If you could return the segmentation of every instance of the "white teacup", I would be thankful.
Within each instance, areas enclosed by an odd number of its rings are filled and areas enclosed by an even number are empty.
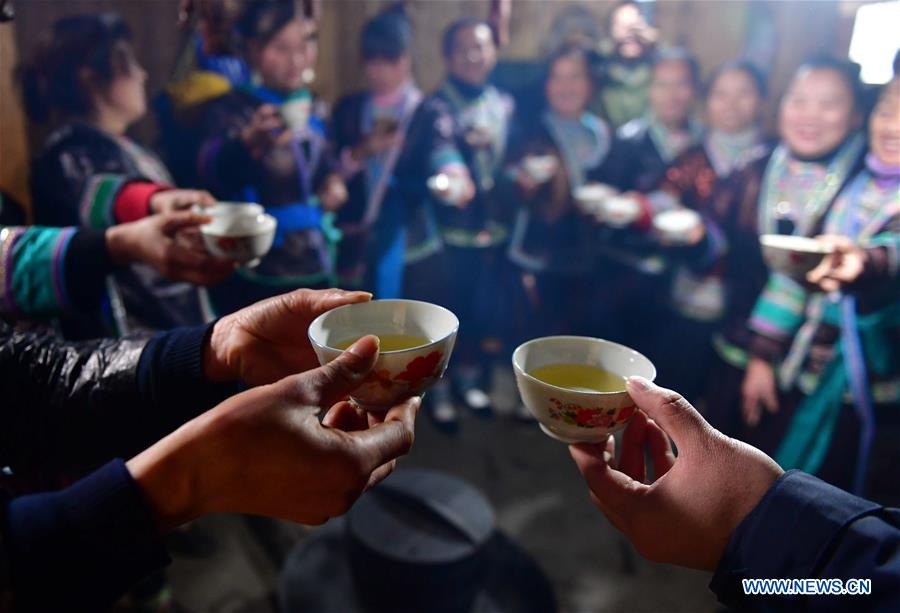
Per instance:
[[[312,111],[312,100],[307,96],[293,96],[283,103],[281,107],[281,112],[282,118],[286,126],[291,130],[298,131],[303,130],[307,127]]]
[[[827,255],[833,252],[834,247],[814,239],[800,236],[767,234],[760,237],[764,260],[769,268],[787,275],[799,280],[803,280],[806,274],[818,266]]]
[[[452,205],[457,205],[461,199],[464,187],[462,178],[442,173],[427,178],[427,186],[434,196],[446,203]]]
[[[265,213],[261,206],[254,204],[232,204],[220,203],[201,212],[212,217],[212,221],[199,227],[205,246],[210,253],[217,256],[230,259],[248,268],[258,265],[261,258],[270,251],[274,239],[277,222],[275,218]]]
[[[193,212],[212,217],[215,219],[223,219],[251,214],[254,215],[265,214],[265,208],[259,204],[247,202],[238,202],[218,201],[215,205],[207,207],[195,205],[191,208]]]
[[[535,182],[541,184],[545,183],[553,177],[559,168],[559,164],[557,158],[552,155],[531,155],[525,157],[521,163],[522,170]]]
[[[602,214],[602,206],[606,200],[619,194],[617,189],[609,185],[598,183],[582,185],[574,190],[573,195],[576,203],[583,212],[596,216]]]
[[[652,220],[652,228],[661,242],[671,245],[686,245],[690,243],[698,227],[703,223],[701,217],[696,211],[685,208],[677,208],[658,213]]]
[[[340,355],[344,349],[336,347],[368,335],[417,337],[429,341],[424,344],[405,349],[381,352],[372,371],[365,381],[351,393],[351,399],[368,411],[384,411],[406,398],[422,394],[429,389],[443,376],[453,349],[459,325],[457,317],[445,308],[431,303],[409,300],[377,300],[369,302],[348,305],[331,310],[317,317],[309,326],[308,335],[319,360],[324,365]]]
[[[515,351],[512,358],[518,389],[524,404],[538,421],[542,430],[549,436],[564,443],[603,442],[610,434],[623,428],[635,412],[635,404],[627,392],[623,380],[622,391],[607,392],[578,390],[556,386],[536,378],[530,374],[534,369],[549,365],[566,364],[586,365],[599,368],[620,377],[641,376],[652,381],[656,375],[655,366],[643,355],[623,345],[596,338],[573,336],[553,336],[534,339],[519,346]]]
[[[641,207],[639,202],[635,198],[622,195],[615,195],[606,199],[600,206],[600,212],[598,216],[603,222],[613,227],[622,228],[629,226],[637,220],[641,213]]]

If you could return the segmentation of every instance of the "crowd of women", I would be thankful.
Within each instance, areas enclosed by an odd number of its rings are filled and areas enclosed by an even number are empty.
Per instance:
[[[459,402],[479,414],[490,412],[490,369],[526,338],[555,333],[596,335],[633,346],[656,361],[660,380],[711,410],[709,418],[719,428],[772,454],[784,467],[799,467],[860,493],[899,458],[885,435],[900,419],[900,79],[873,93],[863,88],[853,64],[833,57],[812,58],[797,69],[778,105],[777,139],[762,129],[767,86],[764,70],[745,59],[723,63],[705,78],[688,51],[657,46],[656,33],[633,1],[618,4],[609,18],[610,49],[603,52],[564,35],[547,58],[541,81],[509,94],[496,84],[497,34],[485,21],[469,18],[452,23],[441,41],[446,78],[433,94],[420,91],[413,77],[413,29],[401,10],[390,10],[368,21],[359,40],[365,88],[334,103],[332,112],[314,95],[318,25],[291,1],[256,0],[247,2],[196,2],[198,27],[172,81],[153,104],[161,128],[161,158],[125,133],[148,112],[144,72],[125,23],[113,14],[70,17],[57,22],[18,71],[26,111],[44,136],[31,168],[34,221],[41,227],[7,227],[0,236],[3,314],[18,318],[53,315],[68,338],[85,338],[198,324],[291,289],[340,287],[441,303],[459,315],[462,328],[448,383],[429,394],[431,416],[448,430],[457,422]],[[185,209],[218,200],[261,203],[279,224],[272,249],[255,268],[238,268],[198,251],[189,239],[203,218]],[[823,265],[800,281],[767,270],[758,245],[761,233],[816,237],[834,249]],[[606,184],[640,211],[625,225],[601,222],[576,199],[579,187]],[[687,207],[702,220],[686,241],[671,245],[652,230],[656,215]],[[41,273],[16,273],[30,261],[48,261]],[[551,157],[547,176],[532,170],[534,160]]]

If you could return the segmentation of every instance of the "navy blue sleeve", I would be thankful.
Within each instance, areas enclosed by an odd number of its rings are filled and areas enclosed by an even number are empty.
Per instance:
[[[900,510],[885,508],[879,504],[856,497],[807,474],[790,470],[781,477],[735,531],[710,585],[722,603],[737,609],[844,611],[856,608],[863,610],[900,611]],[[871,579],[871,594],[863,596],[833,595],[809,596],[744,596],[741,580],[747,578],[770,578]]]
[[[148,506],[122,460],[114,460],[87,477],[60,491],[13,498],[6,506],[1,543],[9,565],[10,587],[17,611],[97,611],[107,609],[137,581],[170,562]]]
[[[203,371],[203,354],[206,341],[212,331],[214,323],[203,326],[176,329],[156,335],[147,344],[141,356],[137,371],[137,382],[139,395],[154,407],[154,413],[163,420],[169,415],[176,426],[203,412],[239,391],[237,383],[212,384],[207,380]]]

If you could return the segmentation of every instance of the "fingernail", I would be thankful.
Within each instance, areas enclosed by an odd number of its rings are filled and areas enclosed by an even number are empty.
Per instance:
[[[650,389],[650,382],[646,379],[642,377],[638,376],[631,376],[626,379],[626,385],[631,388],[637,391],[646,391]]]
[[[353,355],[360,358],[366,358],[380,350],[380,339],[376,336],[372,335],[368,335],[361,338],[348,348],[347,351]]]

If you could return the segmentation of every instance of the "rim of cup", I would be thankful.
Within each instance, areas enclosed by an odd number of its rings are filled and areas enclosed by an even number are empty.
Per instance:
[[[519,356],[526,347],[530,345],[552,340],[588,341],[620,348],[637,355],[645,360],[652,370],[652,376],[646,378],[652,382],[656,379],[657,371],[655,364],[644,354],[626,345],[600,338],[574,335],[556,335],[532,339],[519,345],[513,353],[512,361],[515,371],[526,378],[526,380],[546,386],[555,390],[560,390],[564,392],[582,394],[599,397],[618,394],[627,393],[626,389],[615,391],[576,390],[552,384],[537,378],[529,374],[520,363]]]
[[[765,247],[794,252],[821,255],[826,255],[834,252],[834,247],[812,238],[808,237],[790,235],[770,234],[764,234],[760,236],[760,243]]]
[[[382,299],[345,305],[332,309],[321,314],[312,321],[308,327],[307,334],[311,343],[320,348],[335,351],[342,352],[346,350],[337,348],[319,341],[314,336],[312,331],[314,326],[322,327],[322,320],[342,310],[353,308],[366,308],[362,305],[369,305],[377,303],[411,303],[425,305],[430,308],[440,309],[451,316],[455,322],[450,332],[437,339],[432,340],[428,343],[405,349],[386,351],[379,351],[379,355],[396,355],[408,352],[418,351],[444,342],[458,332],[459,326],[459,319],[452,311],[440,305],[424,301],[407,299]],[[378,334],[367,333],[358,337],[370,336],[378,336]]]
[[[253,237],[263,235],[268,233],[274,231],[277,226],[277,220],[271,215],[267,213],[261,213],[255,214],[247,212],[247,217],[254,217],[257,222],[256,226],[249,232],[230,232],[226,230],[220,230],[212,227],[216,224],[216,220],[199,226],[202,234],[233,238],[238,237]]]

